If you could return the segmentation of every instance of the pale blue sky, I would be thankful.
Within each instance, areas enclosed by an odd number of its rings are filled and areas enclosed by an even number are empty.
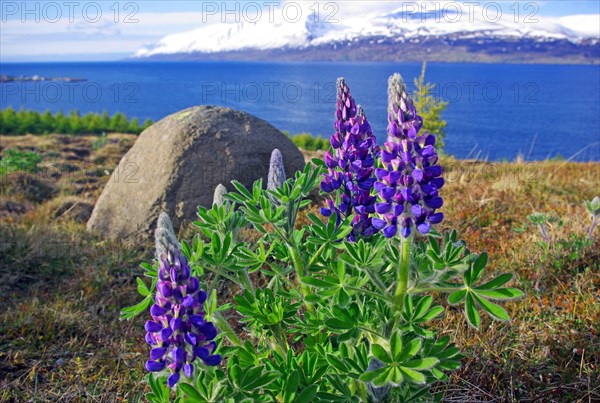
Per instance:
[[[0,5],[0,62],[36,61],[117,60],[131,55],[140,48],[154,43],[167,35],[186,31],[219,21],[222,1],[145,1],[114,0],[104,1],[70,0],[73,6],[67,6],[65,1],[27,1],[27,9],[23,8],[24,1],[1,0]],[[522,16],[529,14],[544,17],[556,17],[578,14],[600,14],[600,1],[595,0],[573,1],[474,1],[482,5],[493,3],[501,4],[504,13],[512,14],[517,7]],[[328,1],[338,4],[342,23],[345,15],[380,11],[384,13],[401,6],[401,1],[370,1]],[[227,2],[226,8],[232,9],[237,2],[239,10],[250,3],[258,4],[266,15],[269,9],[268,2],[273,0]],[[219,9],[216,15],[208,15],[207,10],[214,10],[214,5]],[[295,0],[299,3],[314,4],[314,0]],[[422,0],[416,0],[408,3],[420,4]],[[449,3],[445,0],[436,2],[440,4]],[[328,0],[321,0],[324,5]]]
[[[529,3],[537,3],[540,8],[540,14],[550,16],[560,16],[576,14],[591,14],[600,13],[600,1],[592,0],[569,1],[561,0],[540,1],[522,0],[513,1],[511,0],[495,1],[506,8],[518,2],[524,6]],[[147,1],[143,2],[144,10],[149,11],[165,12],[172,11],[201,11],[200,1],[191,1]],[[243,0],[238,3],[248,3],[253,1],[258,3],[262,3],[261,1],[251,0]],[[473,1],[483,4],[492,2],[482,1]],[[414,1],[418,3],[422,0]],[[365,0],[372,2],[374,0]],[[221,4],[221,1],[216,2]]]

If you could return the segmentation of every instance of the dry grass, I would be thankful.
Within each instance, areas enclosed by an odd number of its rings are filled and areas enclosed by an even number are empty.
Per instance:
[[[461,369],[452,375],[449,383],[436,386],[447,402],[483,401],[600,402],[600,241],[589,247],[583,240],[589,220],[581,201],[592,198],[600,187],[600,165],[553,162],[498,164],[446,159],[445,229],[455,228],[473,251],[490,251],[491,271],[511,271],[517,274],[515,285],[527,291],[527,297],[507,305],[514,320],[507,324],[485,320],[479,333],[471,330],[460,313],[450,308],[438,324],[444,334],[450,334],[466,355]],[[143,317],[130,322],[120,322],[117,315],[122,307],[137,302],[134,278],[141,273],[138,264],[151,258],[150,246],[128,247],[117,242],[105,242],[85,233],[85,223],[56,212],[59,207],[74,201],[93,204],[119,158],[133,142],[133,136],[116,136],[120,141],[93,150],[94,137],[30,136],[0,138],[2,148],[19,147],[38,150],[50,168],[45,180],[57,190],[50,200],[32,200],[25,190],[3,190],[0,206],[0,385],[0,401],[139,401],[145,391],[143,364],[148,351],[143,341]],[[550,229],[555,239],[554,247],[545,253],[539,245],[536,227],[516,233],[533,211],[548,212],[565,222]],[[2,178],[4,189],[9,189],[11,178]],[[22,203],[23,209],[9,209],[11,203]]]

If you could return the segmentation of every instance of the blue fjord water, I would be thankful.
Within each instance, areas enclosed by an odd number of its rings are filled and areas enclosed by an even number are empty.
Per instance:
[[[344,75],[355,98],[364,108],[381,145],[386,136],[387,77],[397,71],[410,82],[419,75],[421,66],[416,63],[285,63],[231,62],[149,63],[115,62],[110,63],[28,63],[0,64],[0,73],[11,75],[86,78],[86,82],[24,82],[0,84],[1,106],[52,111],[77,109],[81,112],[122,112],[131,117],[158,119],[190,106],[205,104],[223,105],[249,112],[292,134],[303,132],[328,136],[332,134],[333,114],[335,107],[335,79]],[[436,85],[432,95],[448,101],[448,106],[443,116],[447,121],[446,151],[459,158],[476,157],[492,160],[513,159],[520,154],[530,161],[551,158],[558,155],[580,161],[600,161],[600,66],[563,65],[456,64],[430,63],[427,68],[426,80]]]

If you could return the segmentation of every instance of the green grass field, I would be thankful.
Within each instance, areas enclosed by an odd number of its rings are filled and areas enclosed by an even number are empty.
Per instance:
[[[132,245],[121,242],[108,242],[86,233],[84,225],[90,210],[121,156],[135,141],[134,135],[109,135],[103,142],[96,136],[0,136],[3,156],[7,149],[37,152],[43,160],[29,172],[5,171],[0,179],[0,401],[105,402],[141,400],[149,387],[142,381],[146,372],[143,367],[149,350],[144,341],[143,316],[126,322],[117,320],[121,308],[138,302],[135,277],[142,274],[139,264],[153,257],[152,245]],[[473,251],[489,251],[492,276],[496,272],[515,272],[514,285],[526,291],[527,297],[506,306],[513,319],[510,323],[493,322],[486,318],[479,333],[468,327],[463,316],[448,305],[445,316],[434,324],[447,333],[466,355],[461,369],[451,375],[449,383],[436,385],[448,402],[483,401],[600,402],[600,230],[596,229],[596,241],[587,242],[587,229],[592,222],[582,203],[597,195],[600,184],[600,163],[543,162],[493,163],[447,159],[442,160],[448,185],[443,189],[445,220],[441,229],[455,228]],[[542,211],[558,218],[548,228],[554,244],[543,249],[538,229],[527,222],[527,215]],[[237,291],[222,283],[221,298],[228,299]],[[192,228],[181,229],[180,239],[191,238]],[[318,211],[319,201],[309,207],[310,211]]]

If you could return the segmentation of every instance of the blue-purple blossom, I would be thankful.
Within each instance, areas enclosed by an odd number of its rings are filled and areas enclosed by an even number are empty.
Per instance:
[[[371,223],[371,215],[374,214],[376,197],[370,194],[376,179],[373,176],[375,159],[379,153],[379,149],[369,123],[361,107],[356,105],[349,88],[342,77],[337,80],[337,104],[334,127],[335,132],[330,139],[333,152],[327,151],[324,158],[328,171],[321,183],[321,190],[328,193],[336,191],[337,195],[336,199],[331,198],[327,200],[327,206],[321,209],[321,213],[325,216],[329,216],[334,212],[339,220],[355,213],[352,223],[353,230],[348,237],[349,241],[354,241],[357,235],[369,236],[377,232]]]
[[[422,234],[428,233],[432,225],[443,221],[443,213],[435,211],[443,205],[443,199],[438,195],[438,191],[444,184],[441,167],[438,163],[438,156],[434,150],[435,136],[428,133],[418,134],[422,126],[422,119],[417,113],[400,75],[396,73],[389,78],[388,97],[388,139],[381,151],[381,159],[383,167],[375,170],[377,181],[374,185],[379,197],[375,209],[379,217],[372,219],[372,225],[390,239],[399,232],[406,239],[415,227]]]
[[[167,380],[169,387],[173,387],[180,379],[180,374],[182,370],[186,377],[191,378],[194,370],[194,361],[199,357],[206,365],[215,366],[221,362],[221,356],[214,353],[217,344],[213,341],[217,334],[217,330],[212,322],[207,322],[204,317],[203,305],[207,297],[206,293],[200,289],[199,281],[191,275],[187,260],[183,255],[170,253],[161,257],[156,288],[156,295],[154,304],[149,308],[152,319],[146,322],[145,328],[147,332],[145,340],[152,348],[149,359],[145,366],[148,371],[153,372],[161,371],[165,368],[169,370],[170,374]]]

